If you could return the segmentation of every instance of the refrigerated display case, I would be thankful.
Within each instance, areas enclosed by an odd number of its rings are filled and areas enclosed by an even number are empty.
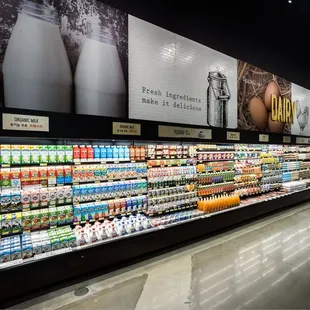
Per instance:
[[[128,136],[115,136],[109,132],[101,136],[107,139],[91,139],[91,132],[77,140],[71,137],[72,131],[68,132],[66,137],[51,139],[51,133],[39,137],[19,131],[17,138],[15,132],[2,130],[0,150],[0,273],[2,280],[0,303],[82,276],[90,276],[95,271],[107,272],[119,264],[148,255],[209,234],[217,232],[277,210],[294,205],[310,198],[310,147],[306,145],[272,143],[268,144],[246,143],[249,136],[235,144],[223,138],[223,129],[214,130],[219,142],[190,139],[166,139],[156,136],[154,128],[158,123],[150,123],[146,134],[134,139]]]

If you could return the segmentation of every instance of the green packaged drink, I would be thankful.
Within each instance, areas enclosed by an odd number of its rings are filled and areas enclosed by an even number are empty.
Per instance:
[[[67,146],[69,145],[65,146],[64,145],[65,155],[65,162],[68,163],[72,163],[73,161],[73,150],[72,146]]]
[[[39,148],[39,160],[40,164],[48,163],[48,154],[49,154],[48,150],[48,146],[46,145],[41,145]]]
[[[66,149],[65,146],[56,146],[57,152],[57,154],[56,159],[57,163],[64,163],[66,162],[65,157],[66,157],[65,154]]]
[[[49,146],[48,147],[48,163],[57,163],[57,146],[51,145]]]
[[[11,149],[10,145],[1,145],[0,148],[1,154],[0,159],[1,157],[1,164],[10,164],[11,162]]]

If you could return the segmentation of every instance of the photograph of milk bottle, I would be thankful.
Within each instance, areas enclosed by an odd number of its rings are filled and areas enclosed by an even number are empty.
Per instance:
[[[5,54],[3,64],[4,98],[6,107],[38,110],[64,112],[71,112],[72,79],[72,75],[68,58],[60,32],[59,27],[59,18],[57,13],[53,7],[39,4],[25,0],[20,2],[17,20],[10,37]]]
[[[87,36],[79,58],[75,74],[76,113],[116,117],[125,117],[126,89],[124,77],[115,41],[111,29],[102,26],[99,30],[93,30],[89,23]]]
[[[11,108],[95,115],[117,117],[127,117],[128,53],[128,15],[99,1],[93,0],[0,0],[0,105]]]

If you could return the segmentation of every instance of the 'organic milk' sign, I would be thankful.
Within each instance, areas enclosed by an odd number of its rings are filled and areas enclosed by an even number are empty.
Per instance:
[[[49,117],[28,115],[14,114],[3,113],[2,116],[2,126],[3,130],[13,130],[28,131],[32,131],[49,132]]]

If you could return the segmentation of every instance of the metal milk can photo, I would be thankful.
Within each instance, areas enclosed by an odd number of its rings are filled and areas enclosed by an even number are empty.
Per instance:
[[[230,90],[228,85],[226,76],[219,72],[214,71],[209,73],[208,79],[209,85],[207,92],[207,122],[209,126],[226,128],[228,125],[228,101],[230,100],[231,96]]]

